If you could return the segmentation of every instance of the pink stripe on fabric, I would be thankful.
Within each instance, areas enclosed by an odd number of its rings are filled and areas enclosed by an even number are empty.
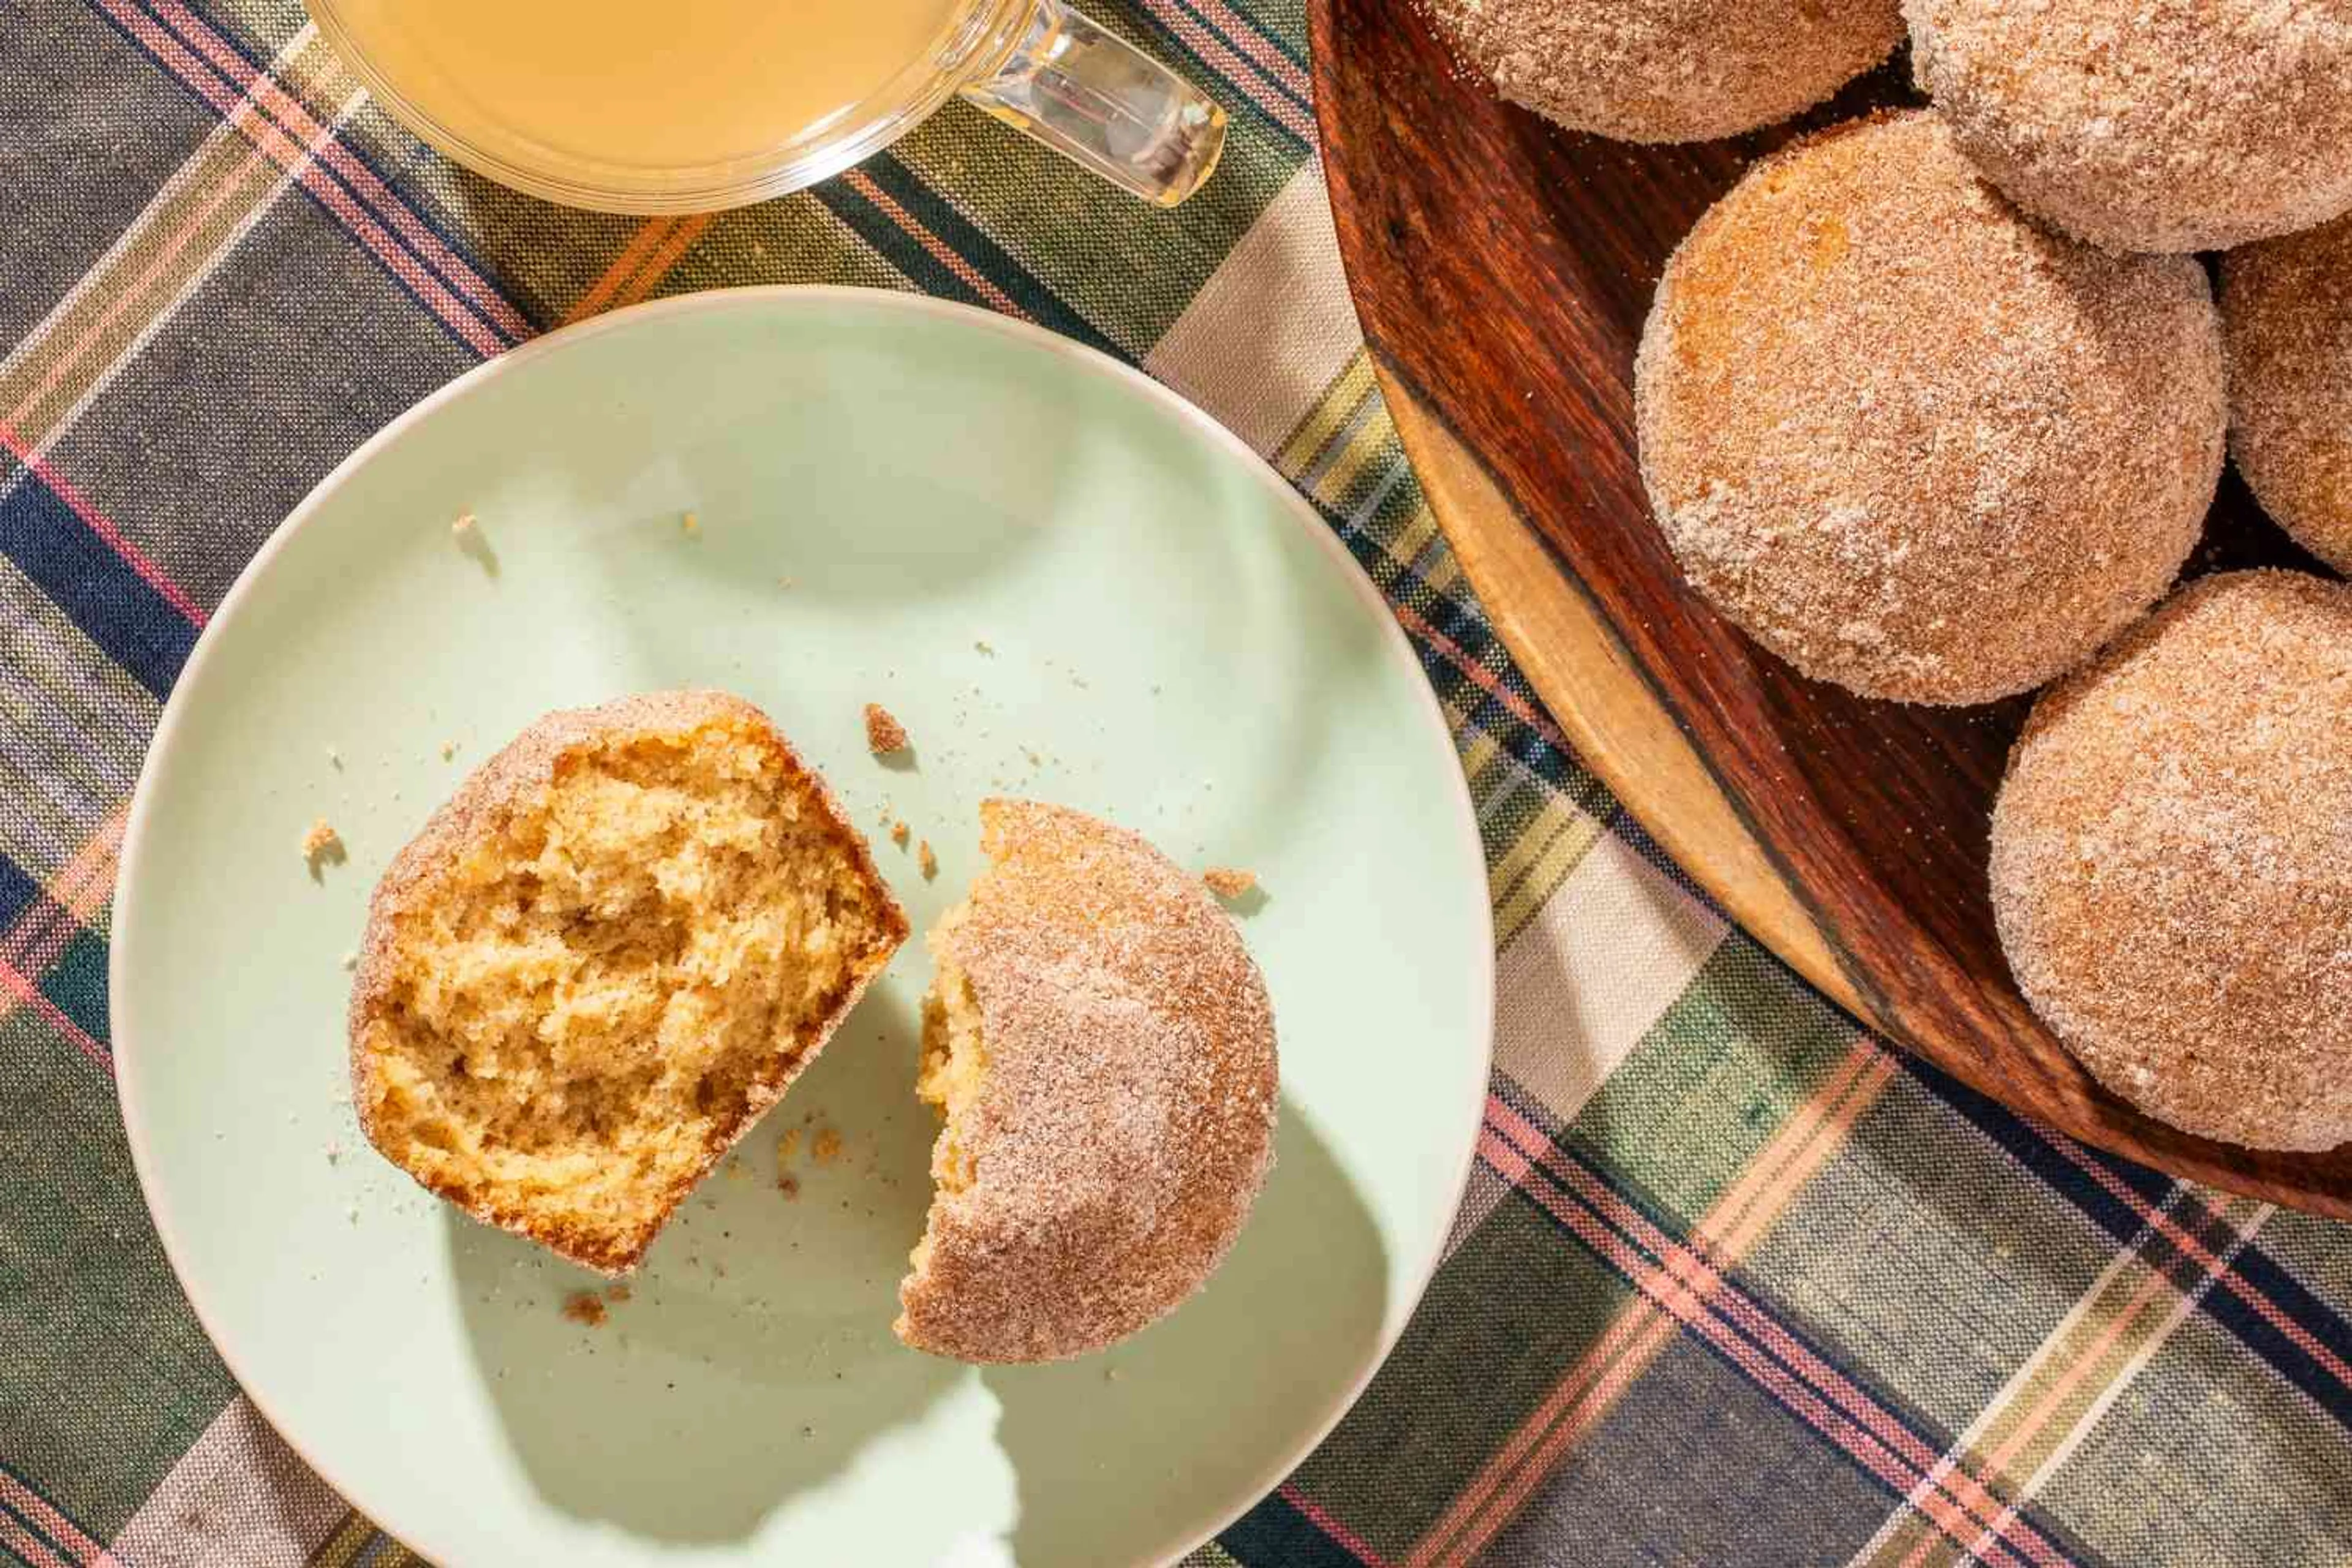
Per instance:
[[[1557,749],[1566,752],[1574,751],[1565,736],[1549,718],[1518,695],[1510,691],[1498,677],[1471,658],[1457,644],[1434,629],[1424,618],[1402,604],[1391,601],[1391,609],[1397,619],[1412,633],[1430,644],[1474,684],[1492,696],[1500,705]]]
[[[1028,312],[986,278],[964,258],[917,219],[861,171],[853,169],[843,175],[844,181],[887,216],[900,228],[999,312],[1027,321],[1034,321]]]
[[[1254,66],[1171,0],[1143,0],[1151,13],[1204,61],[1243,90],[1254,103],[1311,147],[1317,140],[1312,114],[1271,82]]]
[[[1634,1207],[1580,1166],[1560,1157],[1549,1136],[1499,1096],[1489,1095],[1488,1121],[1535,1163],[1572,1187],[1578,1199],[1589,1205],[1631,1242],[1659,1261],[1659,1267],[1680,1282],[1710,1294],[1709,1305],[1717,1311],[1729,1308],[1729,1318],[1799,1373],[1853,1410],[1869,1412],[1872,1433],[1924,1470],[1940,1456],[1827,1363],[1812,1353],[1722,1276],[1714,1264],[1655,1226]]]
[[[1294,1484],[1286,1483],[1278,1489],[1280,1496],[1324,1534],[1370,1568],[1387,1568],[1385,1563],[1370,1547],[1336,1518],[1307,1498]]]
[[[110,302],[55,359],[42,377],[0,421],[0,425],[11,425],[19,420],[69,374],[78,360],[184,252],[189,240],[236,192],[237,177],[259,160],[259,151],[248,141],[244,159],[232,177],[221,180],[181,226],[166,237],[147,264],[126,288],[117,289]],[[228,118],[229,124],[255,110],[248,101],[240,101]],[[20,447],[19,456],[29,456]]]
[[[2209,1269],[2192,1289],[2181,1293],[2170,1324],[2164,1331],[2165,1337],[2192,1310],[2215,1282],[2217,1276],[2215,1269]],[[2259,1212],[2247,1226],[2232,1226],[2234,1237],[2228,1250],[2228,1256],[2220,1260],[2219,1267],[2227,1267],[2228,1257],[2232,1257],[2251,1240],[2253,1229],[2259,1227],[2261,1217]],[[2152,1269],[2148,1286],[2171,1283],[2161,1269]],[[2004,1518],[2013,1515],[2021,1505],[2013,1502]],[[2021,1435],[2015,1442],[2021,1447],[2024,1438]],[[1997,1454],[1994,1463],[2006,1463]],[[2150,1354],[2160,1340],[2147,1348]]]
[[[111,894],[121,843],[127,818],[127,805],[111,810],[37,897],[30,900],[12,926],[0,931],[0,960],[29,973],[45,970],[74,931],[88,924]]]
[[[7,423],[0,420],[0,446],[21,463],[193,626],[202,630],[208,618],[203,608],[74,488],[44,461],[34,458],[30,447]]]
[[[12,928],[0,931],[0,963],[26,976],[45,973],[76,934],[84,929],[110,893],[127,810],[118,809],[108,817],[40,895],[31,900]],[[12,994],[0,994],[0,1024],[23,1003]]]
[[[498,289],[460,256],[335,135],[266,72],[258,70],[203,18],[178,0],[149,0],[149,9],[197,46],[215,67],[263,104],[278,111],[295,133],[307,139],[324,133],[326,144],[320,156],[352,183],[376,216],[388,220],[395,232],[422,258],[449,276],[467,302],[483,311],[492,323],[519,340],[531,336],[535,330]]]
[[[1802,1344],[1698,1254],[1672,1239],[1590,1173],[1561,1158],[1547,1135],[1500,1098],[1490,1096],[1488,1127],[1506,1139],[1516,1158],[1517,1173],[1502,1173],[1517,1183],[1538,1164],[1571,1188],[1575,1199],[1622,1240],[1659,1262],[1639,1259],[1643,1279],[1670,1279],[1678,1289],[1660,1301],[1727,1351],[1738,1329],[1814,1389],[1838,1402],[1837,1420],[1906,1467],[1904,1492],[1930,1471],[1941,1457],[1834,1367]],[[1976,1513],[1968,1527],[1979,1530],[2006,1506],[1975,1478],[1961,1470],[1951,1491],[1960,1509]],[[2058,1563],[2068,1560],[2029,1525],[2021,1539],[2003,1538],[2002,1544],[2034,1563]],[[1552,1188],[1538,1184],[1533,1194],[1552,1209]]]
[[[1408,1568],[1428,1568],[1431,1563],[1465,1562],[1484,1549],[1494,1531],[1475,1531],[1489,1498],[1503,1492],[1505,1509],[1513,1512],[1537,1483],[1531,1475],[1548,1472],[1567,1446],[1581,1436],[1592,1414],[1649,1364],[1646,1358],[1632,1353],[1644,1335],[1670,1332],[1656,1312],[1626,1311],[1616,1314],[1602,1334],[1583,1350],[1567,1377],[1553,1388],[1533,1420],[1523,1423],[1506,1446],[1490,1458],[1470,1487],[1459,1494],[1406,1561]],[[1520,1477],[1507,1486],[1505,1477]]]
[[[81,1028],[29,979],[13,965],[0,962],[0,988],[15,995],[21,1003],[31,1005],[89,1058],[112,1075],[115,1067],[110,1050]]]
[[[6,1472],[0,1469],[0,1501],[27,1519],[71,1552],[85,1568],[123,1568],[120,1562],[103,1542],[89,1536],[41,1496]]]
[[[494,329],[399,245],[398,240],[310,157],[303,153],[274,122],[264,121],[255,127],[257,143],[352,234],[385,262],[465,342],[484,357],[491,357],[508,346]],[[157,60],[227,117],[242,96],[148,15],[134,8],[130,0],[93,0],[144,46]]]
[[[74,1568],[13,1519],[0,1517],[0,1542],[36,1568]]]
[[[2056,1379],[2042,1390],[2032,1407],[2024,1412],[2016,1428],[1982,1461],[1993,1470],[2002,1470],[2059,1411],[2064,1401],[2170,1284],[2161,1269],[2151,1268],[2116,1316],[2105,1322]],[[1920,1483],[1923,1488],[1940,1483],[1958,1464],[1959,1447],[1956,1444]],[[1919,1568],[1936,1546],[1932,1537],[1922,1537],[1897,1564],[1897,1568]],[[1916,1498],[1906,1500],[1916,1507]],[[2144,1228],[2142,1237],[2154,1234]]]
[[[1230,8],[1220,0],[1192,0],[1193,7],[1234,45],[1301,102],[1312,102],[1312,87],[1305,71],[1268,38],[1251,20]]]
[[[2340,1384],[2352,1387],[2352,1368],[2293,1319],[2225,1259],[2221,1259],[2192,1233],[2149,1203],[2093,1157],[2079,1142],[2048,1125],[2029,1119],[2029,1123],[2065,1158],[2090,1175],[2101,1187],[2128,1207],[2149,1226],[2160,1232],[2277,1331],[2325,1369]]]
[[[1484,1546],[1500,1522],[1482,1524],[1482,1512],[1506,1520],[1518,1510],[1565,1450],[1645,1370],[1655,1345],[1631,1354],[1636,1347],[1618,1342],[1621,1330],[1628,1342],[1672,1331],[1647,1298],[1648,1315],[1622,1311],[1610,1332],[1585,1349],[1575,1370],[1424,1538],[1411,1562],[1419,1568],[1433,1561],[1465,1563]],[[1717,1208],[1699,1222],[1706,1254],[1734,1246],[1741,1252],[1761,1231],[1755,1207],[1764,1204],[1773,1213],[1817,1165],[1811,1155],[1823,1138],[1841,1139],[1855,1110],[1872,1098],[1895,1068],[1890,1059],[1864,1036],[1776,1133],[1769,1164],[1752,1164],[1738,1183],[1717,1198]]]
[[[1548,1183],[1525,1182],[1536,1163],[1490,1127],[1481,1129],[1480,1152],[1501,1174],[1513,1181],[1599,1255],[1612,1262],[1667,1312],[1705,1337],[1717,1351],[1799,1418],[1832,1441],[1899,1495],[1909,1492],[1921,1477],[1920,1468],[1907,1463],[1871,1432],[1835,1409],[1781,1366],[1727,1328],[1687,1287],[1645,1258],[1598,1217]],[[1957,1544],[1967,1544],[1983,1526],[1941,1493],[1922,1501],[1921,1511]],[[2023,1557],[2005,1540],[1998,1543],[2002,1560],[2016,1563],[2054,1559]]]

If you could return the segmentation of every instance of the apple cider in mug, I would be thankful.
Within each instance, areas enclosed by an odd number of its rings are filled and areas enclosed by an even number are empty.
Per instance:
[[[341,0],[333,11],[341,31],[424,116],[466,142],[488,145],[524,141],[568,160],[609,166],[707,167],[760,156],[856,110],[936,51],[957,16],[959,0]]]

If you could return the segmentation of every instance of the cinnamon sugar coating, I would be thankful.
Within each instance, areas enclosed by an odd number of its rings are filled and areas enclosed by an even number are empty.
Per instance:
[[[2312,226],[2352,208],[2352,0],[1904,0],[1916,79],[1951,124],[1960,147],[2020,205],[2089,243],[2117,250],[2180,252],[2223,248]]]
[[[2221,308],[2230,357],[2232,454],[2264,510],[2300,542],[2340,571],[2352,571],[2352,216],[2327,226],[2233,251],[2222,262]]]
[[[1684,142],[1732,135],[1791,117],[1886,58],[1903,34],[1895,0],[1430,0],[1433,16],[1471,62],[1493,79],[1503,96],[1571,128],[1636,142]]]
[[[2026,998],[2102,1084],[2152,1116],[2195,1133],[2254,1147],[2323,1151],[2352,1139],[2352,588],[2297,574],[2263,570],[2207,578],[2187,589],[2084,670],[2042,696],[2016,747],[1992,817],[1990,885],[2001,942]]]
[[[1051,1361],[1105,1348],[1172,1310],[1202,1285],[1232,1247],[1271,1164],[1278,1084],[1273,1017],[1263,979],[1230,921],[1199,881],[1136,835],[1062,806],[994,799],[982,805],[982,847],[993,864],[929,939],[940,969],[927,1020],[922,1093],[941,1105],[946,1120],[933,1162],[939,1186],[926,1236],[900,1292],[899,1338],[931,1352],[982,1363]]]
[[[1978,177],[1934,115],[1920,110],[1846,123],[1759,163],[1704,216],[1666,266],[1636,361],[1636,417],[1644,479],[1662,530],[1694,588],[1801,673],[1875,697],[1948,705],[1987,701],[2031,689],[2070,669],[2151,605],[2170,584],[2199,535],[2221,466],[2226,420],[2221,331],[2204,273],[2190,258],[2117,258],[2039,229]]]

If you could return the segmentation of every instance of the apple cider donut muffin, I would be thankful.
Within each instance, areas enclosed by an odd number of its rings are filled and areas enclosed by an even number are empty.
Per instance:
[[[1992,816],[1990,884],[2000,940],[2026,999],[2102,1084],[2150,1115],[2191,1132],[2254,1147],[2325,1151],[2352,1133],[2352,589],[2300,574],[2263,570],[2200,580],[2038,702],[2015,749]]]
[[[384,872],[372,902],[350,1014],[351,1064],[359,1121],[373,1145],[422,1184],[472,1214],[608,1274],[631,1269],[688,1191],[792,1083],[908,933],[906,920],[824,784],[754,706],[718,692],[682,691],[634,697],[541,719],[467,778]]]
[[[2236,250],[2222,260],[2221,310],[2230,358],[2232,451],[2241,471],[2267,512],[2301,543],[2340,571],[2352,572],[2352,216],[2324,227]]]
[[[2191,258],[2116,257],[2039,229],[1980,180],[1934,115],[1917,111],[1851,122],[1762,162],[1704,216],[1666,266],[1637,356],[1636,409],[1642,466],[1658,522],[1695,589],[1798,671],[1874,697],[1941,704],[1979,703],[2032,689],[2075,666],[2157,601],[2197,540],[2222,462],[2226,421],[2221,332],[2205,275]]]
[[[1959,145],[2015,203],[2084,241],[2116,250],[2179,252],[2223,248],[2308,227],[2352,209],[2352,0],[1906,0],[1916,77],[1950,123]]]
[[[1503,96],[1573,129],[1636,142],[1682,142],[1727,136],[1782,121],[1828,98],[1848,80],[1885,60],[1903,34],[1895,0],[1433,0],[1433,14],[1464,54],[1493,79]]]
[[[927,1005],[919,1091],[943,1117],[932,1166],[938,1186],[928,1226],[901,1289],[898,1336],[917,1349],[981,1363],[1056,1360],[1102,1349],[1169,1313],[1201,1287],[1231,1248],[1271,1164],[1277,1085],[1275,1029],[1265,984],[1232,922],[1202,883],[1136,835],[1061,806],[994,799],[982,805],[982,847],[993,864],[929,935],[938,972]]]

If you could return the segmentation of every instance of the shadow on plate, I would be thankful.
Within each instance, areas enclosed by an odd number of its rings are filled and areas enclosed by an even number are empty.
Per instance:
[[[782,1103],[688,1200],[598,1327],[567,1318],[566,1300],[607,1283],[520,1240],[447,1211],[446,1237],[473,1355],[510,1447],[541,1495],[562,1510],[668,1543],[717,1542],[748,1538],[778,1504],[844,1470],[876,1436],[916,1418],[962,1374],[958,1367],[908,1352],[891,1335],[897,1285],[928,1209],[930,1115],[910,1094],[916,1053],[911,1008],[864,1005]],[[792,1196],[780,1184],[778,1138],[796,1129],[798,1147],[781,1173],[798,1184]],[[813,1152],[826,1128],[841,1135],[841,1153],[824,1163]]]
[[[1301,1436],[1296,1415],[1352,1388],[1357,1370],[1380,1350],[1391,1264],[1375,1225],[1351,1181],[1306,1115],[1286,1104],[1277,1140],[1277,1166],[1239,1243],[1209,1288],[1168,1320],[1109,1352],[1049,1366],[987,1368],[982,1378],[1001,1405],[996,1441],[1017,1474],[1019,1515],[1007,1544],[1023,1566],[1100,1563],[1109,1539],[1164,1552],[1211,1521],[1199,1516],[1204,1500],[1260,1491],[1283,1479],[1270,1474]]]

